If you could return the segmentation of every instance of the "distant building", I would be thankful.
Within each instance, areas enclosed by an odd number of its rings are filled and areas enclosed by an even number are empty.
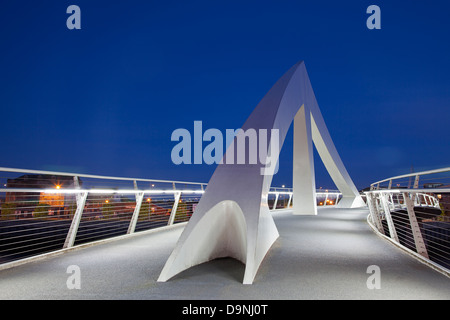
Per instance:
[[[450,185],[445,185],[442,183],[426,183],[422,186],[427,189],[440,188],[445,189],[449,189],[449,192],[443,192],[439,193],[433,192],[439,201],[440,207],[444,214],[449,216],[450,214]]]
[[[9,210],[13,208],[16,218],[21,218],[30,217],[38,204],[47,205],[49,215],[61,215],[70,210],[64,207],[68,207],[73,204],[74,197],[58,193],[30,192],[6,192],[4,203],[9,205]],[[19,177],[7,180],[6,189],[58,189],[62,188],[71,189],[75,188],[75,183],[73,177],[43,174],[27,174]]]
[[[448,193],[440,193],[436,194],[437,198],[438,198],[441,209],[445,215],[450,216],[450,192],[446,192]],[[446,185],[448,186],[442,186],[448,188],[450,187],[450,185]]]
[[[437,188],[444,187],[444,184],[442,183],[424,183],[423,186],[423,188]]]

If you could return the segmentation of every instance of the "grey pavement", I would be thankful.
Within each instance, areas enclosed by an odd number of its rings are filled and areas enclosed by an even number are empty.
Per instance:
[[[274,299],[414,299],[450,299],[450,279],[420,262],[373,232],[365,220],[369,212],[365,209],[320,208],[318,216],[294,216],[288,211],[277,212],[273,214],[280,236],[265,258],[252,285],[243,285],[244,264],[229,258],[215,260],[186,270],[165,283],[156,281],[182,230],[182,226],[151,233],[146,233],[68,252],[0,271],[0,299],[189,299],[239,300]],[[71,265],[79,266],[81,289],[68,289],[66,282],[71,275],[66,270]],[[380,268],[380,289],[369,289],[366,284],[370,275],[366,269],[373,264]]]

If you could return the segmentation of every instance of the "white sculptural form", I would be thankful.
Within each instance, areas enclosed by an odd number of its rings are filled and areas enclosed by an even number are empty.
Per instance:
[[[264,257],[279,235],[276,226],[270,213],[267,201],[273,175],[269,172],[263,173],[267,163],[240,164],[223,161],[217,167],[209,183],[190,220],[183,231],[158,280],[164,282],[179,273],[195,265],[221,257],[232,257],[245,264],[244,284],[251,284]],[[266,129],[269,134],[274,129],[278,129],[279,150],[265,150],[267,155],[278,162],[278,156],[291,123],[294,122],[293,191],[293,213],[300,215],[317,213],[313,155],[313,142],[328,172],[342,195],[339,206],[344,207],[362,206],[364,203],[346,170],[338,154],[327,129],[311,86],[304,62],[300,61],[291,68],[280,78],[259,103],[242,127],[243,132],[252,128],[256,130]],[[224,156],[236,153],[229,148],[236,148],[235,144],[231,144]]]

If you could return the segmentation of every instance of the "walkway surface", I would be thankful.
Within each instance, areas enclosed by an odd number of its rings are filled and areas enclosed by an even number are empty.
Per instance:
[[[288,211],[277,212],[273,214],[280,236],[266,256],[252,285],[243,285],[244,265],[233,259],[219,259],[191,268],[164,283],[156,281],[182,230],[182,226],[151,233],[142,234],[69,252],[5,270],[0,271],[0,299],[218,299],[374,299],[450,299],[450,279],[426,266],[374,233],[366,221],[368,211],[364,209],[339,209],[330,207],[319,209],[318,216],[294,216]],[[81,289],[68,289],[66,282],[70,275],[66,269],[72,265],[79,265],[81,277]],[[366,269],[373,264],[380,268],[380,289],[368,289],[366,282],[369,276]]]

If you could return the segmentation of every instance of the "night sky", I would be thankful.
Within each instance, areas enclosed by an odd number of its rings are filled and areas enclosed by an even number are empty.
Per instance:
[[[360,190],[374,181],[410,172],[450,166],[449,129],[450,107],[450,1],[260,1],[90,1],[2,1],[0,8],[0,69],[1,143],[0,166],[131,177],[207,182],[216,165],[174,165],[171,160],[171,133],[179,127],[193,131],[194,120],[203,121],[203,128],[235,129],[241,126],[271,86],[296,62],[304,60],[320,108],[337,149],[350,175]],[[280,157],[280,169],[273,181],[273,186],[292,185],[292,138],[289,134]],[[370,30],[366,27],[367,7],[376,3],[381,9],[381,30]],[[81,7],[81,30],[68,30],[66,8],[72,4]],[[317,187],[334,188],[333,184],[316,153]]]

